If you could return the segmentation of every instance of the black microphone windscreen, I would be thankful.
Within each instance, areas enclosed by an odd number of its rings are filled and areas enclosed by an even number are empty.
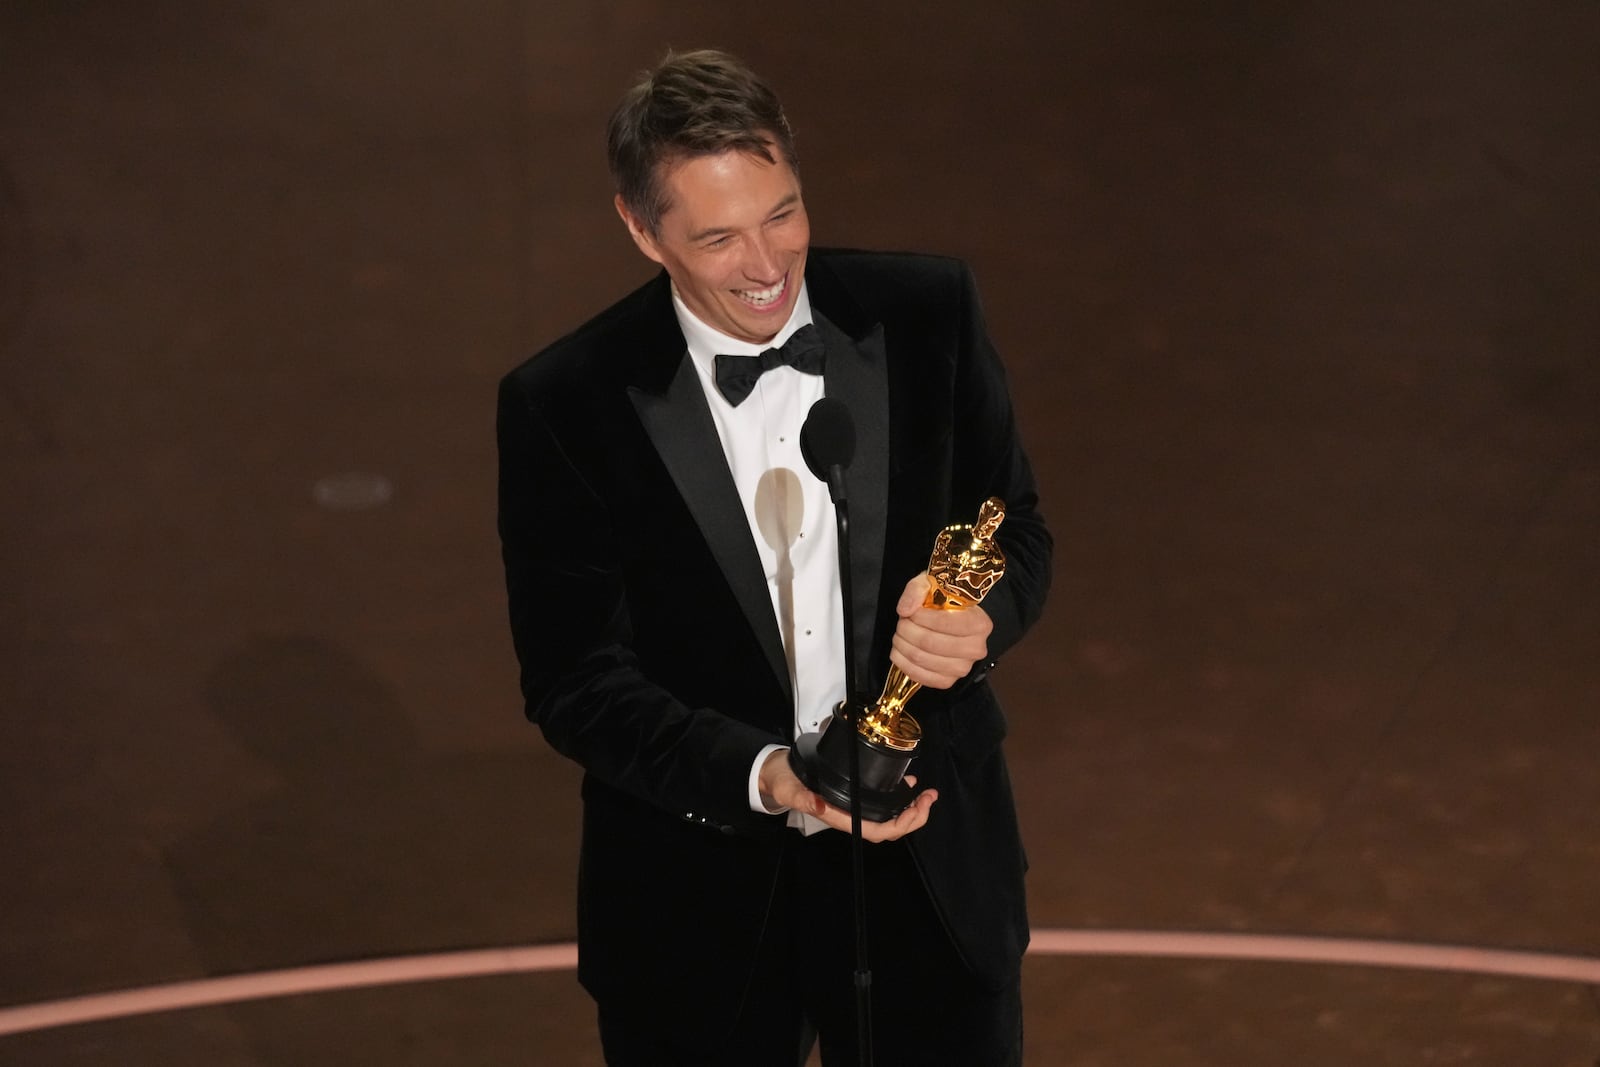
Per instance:
[[[853,421],[847,406],[837,398],[825,397],[813,404],[801,429],[800,443],[803,458],[811,472],[819,479],[827,481],[829,468],[848,468],[853,458],[855,439]]]

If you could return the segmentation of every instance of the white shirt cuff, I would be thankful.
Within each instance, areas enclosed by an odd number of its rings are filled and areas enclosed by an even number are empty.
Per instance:
[[[759,773],[767,757],[775,751],[786,750],[787,746],[773,744],[764,747],[756,756],[748,779],[748,799],[750,808],[753,812],[772,815],[781,814],[789,809],[782,806],[768,806],[760,792]]]

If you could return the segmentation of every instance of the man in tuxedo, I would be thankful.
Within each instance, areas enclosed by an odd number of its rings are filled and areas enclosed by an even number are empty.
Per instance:
[[[792,135],[771,88],[725,53],[671,54],[628,93],[611,119],[607,141],[619,215],[641,252],[664,269],[655,278],[506,376],[499,391],[500,531],[525,710],[553,746],[585,768],[579,888],[579,978],[597,1002],[608,1064],[796,1065],[819,1033],[828,1066],[855,1062],[849,815],[808,790],[789,768],[787,746],[820,724],[845,695],[842,608],[833,503],[800,457],[799,431],[811,404],[825,395],[848,405],[858,438],[848,477],[856,654],[880,686],[891,662],[926,687],[911,706],[924,735],[912,768],[920,793],[898,817],[865,825],[876,1062],[997,1066],[1021,1061],[1020,959],[1027,942],[1022,850],[1003,754],[1004,718],[985,677],[1040,614],[1049,582],[1051,544],[970,273],[954,259],[812,249]],[[981,604],[956,611],[923,607],[928,554],[941,528],[973,521],[990,495],[1008,509],[996,539],[1009,560],[1005,576]]]

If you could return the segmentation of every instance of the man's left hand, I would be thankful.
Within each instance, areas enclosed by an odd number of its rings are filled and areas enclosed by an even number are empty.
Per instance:
[[[987,655],[987,639],[993,628],[992,620],[977,603],[957,610],[924,607],[932,581],[925,572],[916,576],[906,585],[896,609],[900,619],[893,637],[890,660],[911,679],[929,688],[948,689],[970,672],[974,664]]]

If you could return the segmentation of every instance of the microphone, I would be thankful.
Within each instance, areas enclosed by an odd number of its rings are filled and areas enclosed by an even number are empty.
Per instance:
[[[844,473],[852,461],[855,447],[855,431],[848,407],[836,398],[824,397],[813,404],[801,429],[800,446],[803,459],[814,476],[827,483],[832,501],[837,505],[846,498]]]
[[[856,722],[866,709],[859,700],[864,688],[857,667],[850,559],[848,507],[844,473],[853,459],[855,444],[854,422],[846,405],[836,398],[824,397],[811,406],[800,433],[801,454],[812,475],[827,483],[837,524],[845,663],[846,699],[838,705],[836,717],[822,734],[810,733],[797,738],[788,755],[791,768],[806,787],[850,811],[850,827],[856,961],[854,976],[859,1064],[870,1067],[873,1061],[870,992],[872,979],[868,958],[867,909],[862,833],[863,788],[851,785],[860,782],[863,744]],[[892,817],[909,803],[909,795],[882,818]],[[845,760],[837,760],[839,745],[844,745]],[[820,750],[825,742],[834,760]]]

